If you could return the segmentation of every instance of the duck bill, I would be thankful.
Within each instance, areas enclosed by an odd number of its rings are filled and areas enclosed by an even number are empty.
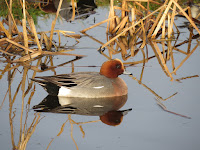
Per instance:
[[[127,71],[125,69],[123,73],[125,75],[131,75],[133,74]]]

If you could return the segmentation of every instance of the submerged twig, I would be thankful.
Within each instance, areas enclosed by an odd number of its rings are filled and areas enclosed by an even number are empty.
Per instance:
[[[172,111],[168,110],[164,104],[158,99],[160,98],[155,98],[155,99],[157,103],[163,110],[172,114],[177,115],[181,117],[188,118],[186,119],[190,119],[192,118],[185,115],[180,114]]]

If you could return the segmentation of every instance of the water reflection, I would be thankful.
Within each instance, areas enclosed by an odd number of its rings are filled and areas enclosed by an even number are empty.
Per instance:
[[[136,26],[135,33],[131,36],[129,32],[121,36],[114,36],[107,33],[107,43],[104,44],[103,42],[84,32],[87,30],[83,30],[83,34],[103,46],[99,48],[99,52],[107,58],[110,59],[114,57],[114,55],[121,54],[122,59],[126,61],[124,64],[128,66],[138,65],[139,64],[144,64],[141,72],[140,81],[142,80],[143,72],[145,68],[145,64],[151,59],[156,58],[161,68],[166,75],[173,81],[177,71],[194,52],[198,49],[199,45],[199,34],[191,27],[187,29],[190,34],[189,34],[184,37],[180,37],[180,31],[176,26],[176,32],[174,31],[172,36],[167,40],[161,29],[158,33],[155,39],[147,39],[145,33],[144,37],[140,28],[142,27]],[[177,53],[183,54],[185,57],[182,58],[181,62],[177,62]],[[187,50],[182,50],[181,46],[187,47]],[[130,58],[132,57],[136,58],[133,62]],[[149,50],[153,50],[153,53],[149,51]],[[166,62],[170,62],[170,64]],[[137,59],[140,58],[140,60]]]
[[[7,88],[8,87],[2,102],[0,106],[1,110],[6,99],[7,98],[8,98],[9,104],[9,119],[11,139],[13,149],[26,149],[28,141],[29,141],[37,126],[42,118],[41,116],[40,118],[40,113],[34,113],[34,115],[30,115],[30,104],[33,97],[35,93],[35,86],[32,81],[26,80],[31,76],[33,79],[37,73],[40,72],[51,71],[55,73],[56,74],[55,68],[57,68],[80,59],[79,57],[76,58],[66,62],[56,65],[54,65],[52,56],[46,56],[42,58],[37,58],[36,61],[36,65],[26,63],[18,64],[12,64],[9,62],[15,58],[15,57],[3,55],[2,56],[3,63],[5,58],[8,61],[4,67],[1,71],[0,78],[2,82],[3,78],[2,80],[3,77],[4,79],[7,74],[8,84]],[[21,104],[20,108],[16,109],[16,105],[20,105]],[[44,64],[48,65],[48,67],[44,67]],[[16,79],[18,76],[21,80]],[[41,70],[39,69],[41,66]],[[15,137],[19,137],[18,139]],[[43,70],[42,68],[43,65]],[[14,131],[16,130],[17,132]]]
[[[28,78],[34,78],[37,73],[49,71],[55,75],[56,75],[56,68],[63,66],[67,64],[71,64],[71,70],[73,73],[75,67],[73,62],[80,59],[80,55],[72,55],[77,57],[68,61],[60,62],[61,55],[58,62],[54,55],[65,54],[57,52],[58,48],[60,48],[60,39],[59,42],[59,46],[54,45],[56,52],[52,53],[45,50],[49,48],[48,44],[54,40],[47,38],[46,32],[37,34],[41,36],[39,40],[42,47],[43,53],[36,53],[37,49],[31,49],[31,46],[37,47],[35,40],[36,34],[35,37],[29,36],[28,48],[23,47],[23,43],[24,39],[21,32],[13,29],[13,30],[10,34],[1,29],[1,36],[0,45],[2,54],[0,60],[3,64],[0,70],[0,78],[3,83],[7,75],[8,83],[7,87],[2,103],[1,108],[7,97],[9,101],[9,121],[11,134],[11,138],[13,149],[25,149],[30,138],[34,132],[41,118],[41,113],[35,113],[34,115],[30,115],[30,104],[36,88],[32,81],[28,80]],[[178,28],[173,31],[173,35],[168,39],[164,38],[169,35],[164,34],[168,28],[163,24],[164,28],[160,29],[155,39],[148,40],[145,33],[149,33],[150,29],[144,30],[142,25],[135,26],[133,33],[127,35],[125,34],[114,40],[107,45],[108,50],[104,50],[100,49],[100,53],[109,59],[113,57],[116,54],[121,54],[127,66],[132,66],[138,64],[143,64],[140,79],[132,78],[145,87],[157,97],[161,99],[157,94],[143,83],[142,82],[143,73],[145,68],[145,64],[151,59],[156,58],[163,71],[172,78],[171,74],[176,74],[176,72],[195,51],[199,46],[199,34],[191,27],[188,34],[180,39]],[[91,106],[86,108],[84,101],[84,99],[79,100],[77,99],[61,99],[57,97],[47,96],[42,102],[34,107],[36,111],[86,115],[91,115],[100,116],[100,120],[104,123],[111,125],[116,125],[120,123],[122,118],[131,109],[119,111],[119,109],[126,103],[127,97],[118,97],[114,100],[111,99],[108,101],[100,99],[102,102],[106,101],[106,106],[102,107],[105,104],[102,104],[95,98],[96,107]],[[76,123],[69,114],[67,121],[69,121],[72,129],[73,125],[74,124],[78,125],[84,136],[83,127],[80,125],[88,122]],[[73,15],[68,12],[68,8],[62,8],[63,12],[65,9],[65,17]],[[186,77],[174,80],[179,82],[187,78],[198,77],[198,75]],[[87,36],[103,45],[105,41],[100,41],[89,35]],[[177,53],[182,54],[183,55],[182,60],[176,59]],[[79,1],[76,6],[81,7],[83,1]],[[75,104],[75,101],[81,102],[82,106]],[[2,20],[2,24],[5,25],[5,29],[9,28]],[[113,39],[113,35],[108,37],[108,40]],[[33,35],[32,29],[30,28],[30,35]],[[111,115],[115,119],[113,120],[109,120]],[[28,50],[28,55],[25,55],[25,50]],[[172,67],[172,72],[166,69]],[[45,101],[49,101],[50,102],[46,105]],[[64,33],[66,32],[60,31],[57,33]],[[67,49],[62,49],[63,53]],[[134,58],[134,62],[132,60],[128,58]],[[91,56],[96,58],[100,56]],[[70,59],[69,57],[65,57],[65,59]],[[69,103],[69,104],[63,103],[63,101]],[[119,103],[115,105],[114,101]],[[23,59],[19,59],[20,55]],[[123,28],[118,28],[122,31]],[[56,7],[54,11],[56,13]],[[12,37],[12,39],[6,37]]]
[[[67,0],[63,0],[62,3],[59,14],[61,15],[61,17],[68,21],[71,20],[72,17],[75,17],[74,19],[85,19],[90,16],[90,15],[95,13],[94,9],[98,7],[97,6],[94,1],[95,0],[80,0],[77,2],[72,3],[71,1]],[[42,1],[40,2],[40,6],[42,10],[48,13],[56,13],[59,6],[60,0],[51,0],[49,1],[45,1],[47,2]],[[73,8],[75,11],[75,12],[76,18],[74,15]],[[39,1],[34,1],[37,2]]]
[[[28,63],[28,60],[26,63],[14,64],[7,62],[3,69],[2,67],[0,78],[4,78],[7,74],[8,82],[8,88],[1,106],[2,109],[3,104],[7,97],[9,98],[9,119],[12,145],[13,149],[26,149],[28,142],[32,136],[41,119],[41,113],[34,113],[34,115],[30,115],[30,105],[36,90],[35,84],[27,78],[34,78],[37,73],[51,71],[56,75],[56,71],[55,69],[71,63],[72,73],[75,66],[73,65],[74,61],[81,59],[80,56],[66,62],[59,62],[60,64],[56,65],[54,61],[54,57],[50,56],[43,56],[45,57],[35,59],[35,63]],[[86,115],[99,116],[102,122],[108,125],[114,126],[118,125],[122,122],[123,116],[127,114],[131,109],[125,110],[118,110],[127,102],[127,95],[121,97],[117,97],[104,99],[88,99],[66,98],[62,98],[54,97],[49,95],[38,105],[34,106],[34,110],[42,112],[51,112],[60,113],[75,114]],[[95,120],[87,122],[77,122],[68,115],[68,120],[62,124],[66,125],[65,124],[69,121],[71,128],[71,132],[73,133],[72,129],[74,124],[79,126],[82,133],[85,134],[81,124],[94,123],[100,120]],[[8,60],[13,60],[12,56],[2,56],[2,60],[4,57]],[[20,103],[22,103],[20,109],[15,109],[15,105]],[[15,128],[19,130],[19,132],[14,132]],[[65,126],[62,126],[59,134],[61,134],[62,128]],[[76,144],[75,140],[71,137],[75,144]],[[90,103],[86,102],[90,101]],[[18,139],[15,137],[19,137]],[[14,93],[11,92],[14,91]]]
[[[199,39],[197,39],[197,43],[192,39],[198,38],[200,31],[198,27],[198,22],[193,22],[193,19],[190,14],[189,17],[178,3],[172,0],[167,1],[163,4],[157,9],[152,13],[149,8],[142,7],[142,9],[145,13],[135,6],[140,7],[140,4],[136,2],[130,2],[124,0],[120,10],[114,4],[111,0],[109,16],[107,20],[103,21],[81,31],[81,32],[102,45],[99,49],[99,52],[109,59],[113,57],[113,55],[120,54],[123,60],[126,61],[125,64],[130,65],[143,64],[142,72],[140,80],[141,81],[145,65],[149,60],[153,58],[157,58],[158,62],[162,69],[165,74],[173,81],[177,71],[183,64],[192,54],[196,50],[199,45]],[[179,13],[181,12],[183,16],[187,18],[190,23],[189,33],[190,31],[189,37],[186,37],[184,42],[180,42],[180,33],[179,29],[176,24],[177,24],[176,13],[179,8]],[[90,36],[85,33],[86,31],[98,26],[107,21],[107,41],[108,42],[104,43]],[[176,55],[177,51],[185,55],[186,57],[182,59],[181,63],[176,64]],[[188,47],[187,51],[182,50],[177,47],[184,45]],[[143,59],[133,61],[128,58],[133,57],[141,58]],[[169,9],[171,6],[174,2],[174,6],[172,11]],[[153,49],[153,53],[149,51]],[[140,15],[137,13],[140,12]],[[107,51],[104,49],[107,48]],[[168,24],[166,23],[168,20]],[[166,62],[170,62],[170,64]]]
[[[38,112],[50,112],[55,113],[74,114],[92,116],[99,116],[101,121],[106,124],[109,125],[114,126],[119,125],[122,121],[124,115],[128,113],[131,109],[119,111],[120,108],[126,103],[127,99],[127,95],[116,97],[96,98],[88,98],[68,97],[60,97],[49,95],[44,99],[44,100],[37,105],[33,106],[33,109]]]

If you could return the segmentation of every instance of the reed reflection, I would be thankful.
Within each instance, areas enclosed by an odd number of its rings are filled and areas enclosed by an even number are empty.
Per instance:
[[[123,116],[127,114],[128,112],[132,110],[133,109],[122,110],[118,110],[126,103],[127,99],[127,95],[115,97],[95,98],[88,98],[68,97],[61,97],[49,95],[48,96],[44,98],[42,102],[41,102],[37,105],[33,106],[33,109],[38,112],[50,112],[54,113],[75,114],[80,115],[95,116],[99,116],[101,121],[106,124],[109,125],[114,126],[118,125],[122,122],[123,118]]]
[[[78,2],[74,1],[65,0],[59,1],[61,0],[55,0],[37,1],[29,0],[29,2],[33,2],[37,3],[39,2],[40,7],[44,12],[49,13],[56,13],[58,9],[60,10],[59,11],[60,16],[66,20],[67,21],[73,20],[76,19],[85,19],[90,16],[90,15],[95,13],[94,9],[98,7],[97,6],[94,1],[95,0],[79,0]],[[60,1],[62,4],[60,8],[59,7]]]
[[[147,7],[143,6],[137,2],[123,0],[120,8],[115,5],[114,1],[111,1],[110,6],[110,10],[109,14],[108,19],[94,25],[81,31],[84,34],[102,45],[99,49],[100,53],[109,59],[113,57],[113,55],[120,54],[123,60],[128,62],[123,63],[131,66],[143,63],[140,80],[141,83],[145,65],[148,61],[153,58],[157,58],[159,64],[164,73],[173,81],[177,71],[183,64],[193,53],[199,46],[198,41],[199,43],[198,37],[200,33],[198,26],[199,22],[196,17],[196,23],[191,15],[187,16],[185,8],[184,11],[179,4],[175,0],[166,1],[162,4],[152,1],[146,3]],[[85,33],[87,31],[104,23],[107,22],[107,42],[105,43],[93,38]],[[183,42],[178,42],[184,38],[179,36],[181,33],[178,28],[176,18],[179,13],[186,18],[190,24],[189,32],[190,32],[188,39]],[[187,56],[182,58],[181,64],[175,55],[177,51],[181,54]],[[156,6],[160,7],[151,13],[150,5],[154,4]],[[187,50],[179,49],[179,47],[184,45],[188,48]],[[128,58],[137,58],[133,61]],[[168,9],[173,5],[173,10]],[[139,58],[141,60],[136,60]],[[107,51],[104,49],[107,48]],[[170,64],[166,62],[170,62]]]

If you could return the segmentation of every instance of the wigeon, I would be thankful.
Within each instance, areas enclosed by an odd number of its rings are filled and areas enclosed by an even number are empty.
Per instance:
[[[80,72],[68,74],[63,74],[59,75],[51,76],[36,77],[32,80],[40,84],[49,94],[50,95],[62,97],[75,97],[90,98],[94,98],[111,97],[127,95],[128,91],[128,89],[126,84],[121,78],[117,77],[122,74],[131,74],[126,72],[123,64],[121,60],[117,59],[113,59],[107,61],[103,63],[101,67],[100,72]]]

